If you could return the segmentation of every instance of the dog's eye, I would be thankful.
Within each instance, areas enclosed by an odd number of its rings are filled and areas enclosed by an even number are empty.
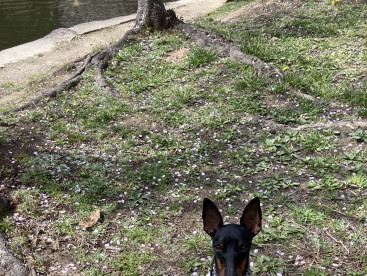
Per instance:
[[[247,245],[241,242],[238,242],[237,246],[238,250],[243,251],[247,251],[248,249],[248,247],[246,246]]]
[[[214,249],[218,251],[222,250],[222,248],[221,244],[216,244],[215,246],[214,244]]]
[[[247,251],[247,247],[244,245],[242,245],[238,248],[242,251]]]

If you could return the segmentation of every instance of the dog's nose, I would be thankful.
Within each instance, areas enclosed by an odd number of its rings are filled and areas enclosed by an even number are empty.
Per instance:
[[[236,272],[235,270],[230,270],[224,274],[226,275],[224,276],[239,276]]]
[[[226,269],[225,272],[225,276],[238,276],[238,275],[235,268],[235,264],[233,263],[234,264],[230,263],[227,263]]]

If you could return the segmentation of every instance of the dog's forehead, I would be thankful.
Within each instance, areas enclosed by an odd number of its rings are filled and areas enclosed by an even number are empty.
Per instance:
[[[246,243],[251,240],[251,236],[247,229],[244,227],[239,225],[233,224],[228,224],[218,228],[218,229],[213,239],[214,242],[233,242],[237,243],[239,242]]]

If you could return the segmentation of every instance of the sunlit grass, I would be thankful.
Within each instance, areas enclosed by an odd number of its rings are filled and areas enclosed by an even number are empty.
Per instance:
[[[366,130],[361,128],[351,129],[339,124],[345,120],[353,124],[365,110],[362,75],[366,60],[360,50],[365,7],[353,4],[308,1],[296,9],[285,11],[279,8],[274,14],[257,15],[235,22],[225,23],[214,20],[248,3],[235,1],[204,17],[198,24],[217,31],[230,38],[244,51],[279,67],[285,75],[284,80],[275,83],[260,75],[249,65],[242,64],[201,48],[185,35],[176,32],[152,34],[121,50],[110,63],[106,75],[113,92],[101,90],[95,83],[95,76],[91,71],[77,87],[18,115],[1,116],[4,125],[0,129],[0,148],[8,162],[0,166],[0,179],[7,185],[1,186],[16,202],[15,214],[2,218],[0,228],[6,232],[8,244],[19,257],[34,256],[33,268],[40,273],[60,272],[66,270],[86,275],[177,275],[207,275],[213,254],[210,238],[202,230],[201,219],[202,197],[209,197],[216,201],[225,214],[225,223],[237,222],[247,200],[255,196],[261,197],[263,216],[263,230],[254,240],[250,259],[252,272],[257,275],[364,275],[366,271],[367,226],[366,175]],[[100,209],[101,217],[92,228],[84,229],[78,223],[89,215],[96,209]],[[181,48],[187,49],[188,55],[175,64],[167,60],[168,54]],[[314,96],[309,98],[294,93],[294,90]],[[11,89],[11,84],[2,86]]]

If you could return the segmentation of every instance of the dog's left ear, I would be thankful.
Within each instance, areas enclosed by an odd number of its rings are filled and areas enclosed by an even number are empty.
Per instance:
[[[261,224],[262,216],[260,204],[260,200],[257,196],[256,198],[252,199],[245,208],[243,212],[242,216],[240,220],[241,226],[242,226],[246,227],[249,232],[254,236],[256,236],[260,231],[262,227]]]
[[[219,227],[223,226],[223,220],[219,210],[213,202],[207,198],[204,198],[202,216],[204,228],[204,231],[212,237],[214,237],[214,236],[216,232]]]

